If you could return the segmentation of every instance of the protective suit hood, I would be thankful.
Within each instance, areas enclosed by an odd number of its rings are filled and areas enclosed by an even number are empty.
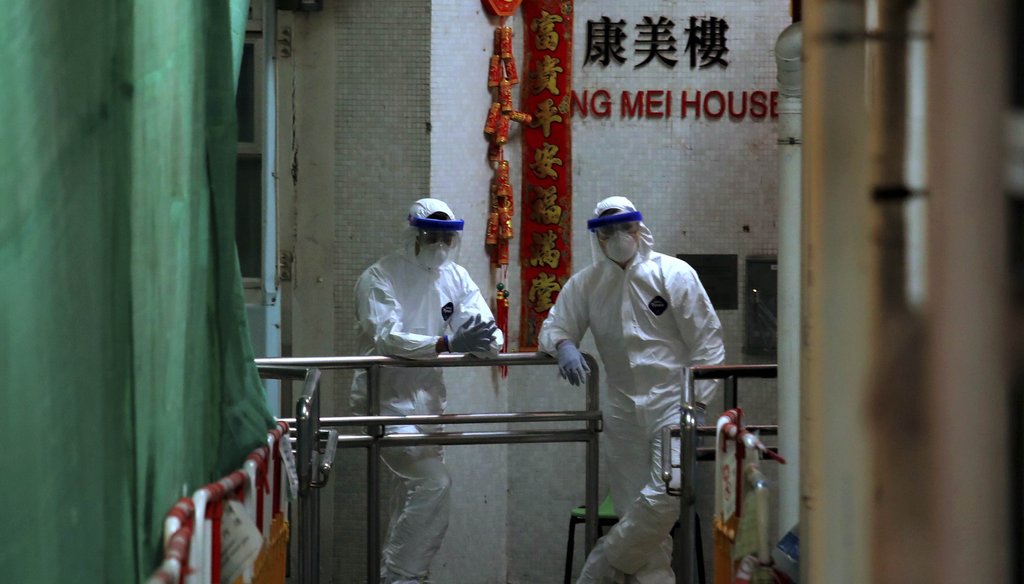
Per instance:
[[[461,245],[461,234],[463,227],[463,221],[455,218],[453,211],[444,201],[432,198],[422,198],[412,204],[407,215],[401,249],[401,253],[411,261],[425,269],[435,271],[458,260],[458,256]],[[435,242],[427,243],[424,238],[432,235],[443,235],[445,243]],[[439,212],[445,215],[446,219],[430,219],[429,216]],[[417,242],[420,242],[419,253],[417,255]]]
[[[592,219],[597,219],[610,210],[614,210],[618,213],[637,213],[638,211],[634,204],[627,198],[623,196],[611,196],[600,201],[595,208]],[[637,252],[630,264],[648,260],[654,249],[654,241],[653,234],[641,219],[639,223],[639,239]],[[612,262],[601,248],[596,232],[591,230],[591,238],[592,256],[594,264],[598,264],[603,261]]]

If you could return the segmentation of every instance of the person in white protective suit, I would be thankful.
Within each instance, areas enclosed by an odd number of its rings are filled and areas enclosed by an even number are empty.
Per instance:
[[[443,201],[426,197],[415,202],[410,209],[402,247],[373,264],[360,277],[355,287],[357,351],[363,355],[383,355],[415,359],[432,358],[441,353],[469,353],[479,356],[496,355],[504,340],[477,285],[465,269],[454,262],[463,225]],[[450,476],[444,464],[442,446],[382,447],[381,458],[398,479],[399,486],[392,495],[393,511],[382,553],[381,583],[425,582],[432,559],[441,545],[448,525]],[[446,406],[446,391],[440,368],[385,368],[380,371],[380,411],[382,415],[441,414]],[[353,383],[352,404],[354,412],[367,412],[366,376],[360,371]],[[428,425],[390,426],[387,433],[413,433],[439,431],[439,426]]]
[[[604,422],[603,445],[612,497],[619,522],[598,542],[584,564],[578,583],[635,582],[642,584],[668,584],[676,582],[671,565],[672,545],[669,531],[679,516],[679,500],[668,495],[660,473],[661,428],[679,421],[685,367],[721,363],[725,356],[720,322],[693,268],[684,261],[653,251],[653,237],[633,203],[618,195],[600,201],[588,223],[594,252],[594,264],[572,276],[563,288],[540,331],[540,349],[558,358],[560,374],[575,386],[584,383],[589,370],[577,347],[587,330],[591,330],[606,373],[608,397],[602,407]],[[696,401],[706,403],[717,389],[713,380],[697,384]]]

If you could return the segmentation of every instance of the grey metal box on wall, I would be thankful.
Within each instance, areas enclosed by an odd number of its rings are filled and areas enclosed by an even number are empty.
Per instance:
[[[745,305],[745,318],[744,353],[775,357],[777,348],[777,258],[773,256],[751,256],[746,259],[746,285],[744,289]]]
[[[677,254],[676,257],[688,263],[696,272],[716,311],[729,310],[739,309],[738,292],[738,277],[737,270],[738,256],[734,254]]]

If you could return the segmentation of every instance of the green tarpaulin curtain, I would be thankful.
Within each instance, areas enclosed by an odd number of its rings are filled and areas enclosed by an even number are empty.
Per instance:
[[[0,470],[0,582],[127,582],[143,580],[159,563],[162,517],[177,498],[241,465],[247,452],[261,444],[272,421],[252,358],[234,238],[236,124],[233,97],[248,1],[124,0],[12,0],[5,3],[0,36],[0,384],[3,443]]]

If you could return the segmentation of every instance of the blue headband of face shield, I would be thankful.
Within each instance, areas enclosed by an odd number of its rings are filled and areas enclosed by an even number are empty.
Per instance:
[[[409,224],[417,228],[426,231],[450,231],[448,232],[461,231],[464,229],[464,220],[448,220],[424,218],[424,217],[409,216]]]
[[[410,225],[419,230],[418,241],[428,245],[438,243],[442,243],[449,246],[453,244],[457,234],[463,230],[464,226],[464,220],[451,220],[435,219],[410,216],[409,221]]]
[[[641,213],[637,211],[607,215],[588,220],[587,226],[590,231],[596,232],[599,237],[608,237],[620,230],[627,231],[632,228],[635,224],[643,220]]]

